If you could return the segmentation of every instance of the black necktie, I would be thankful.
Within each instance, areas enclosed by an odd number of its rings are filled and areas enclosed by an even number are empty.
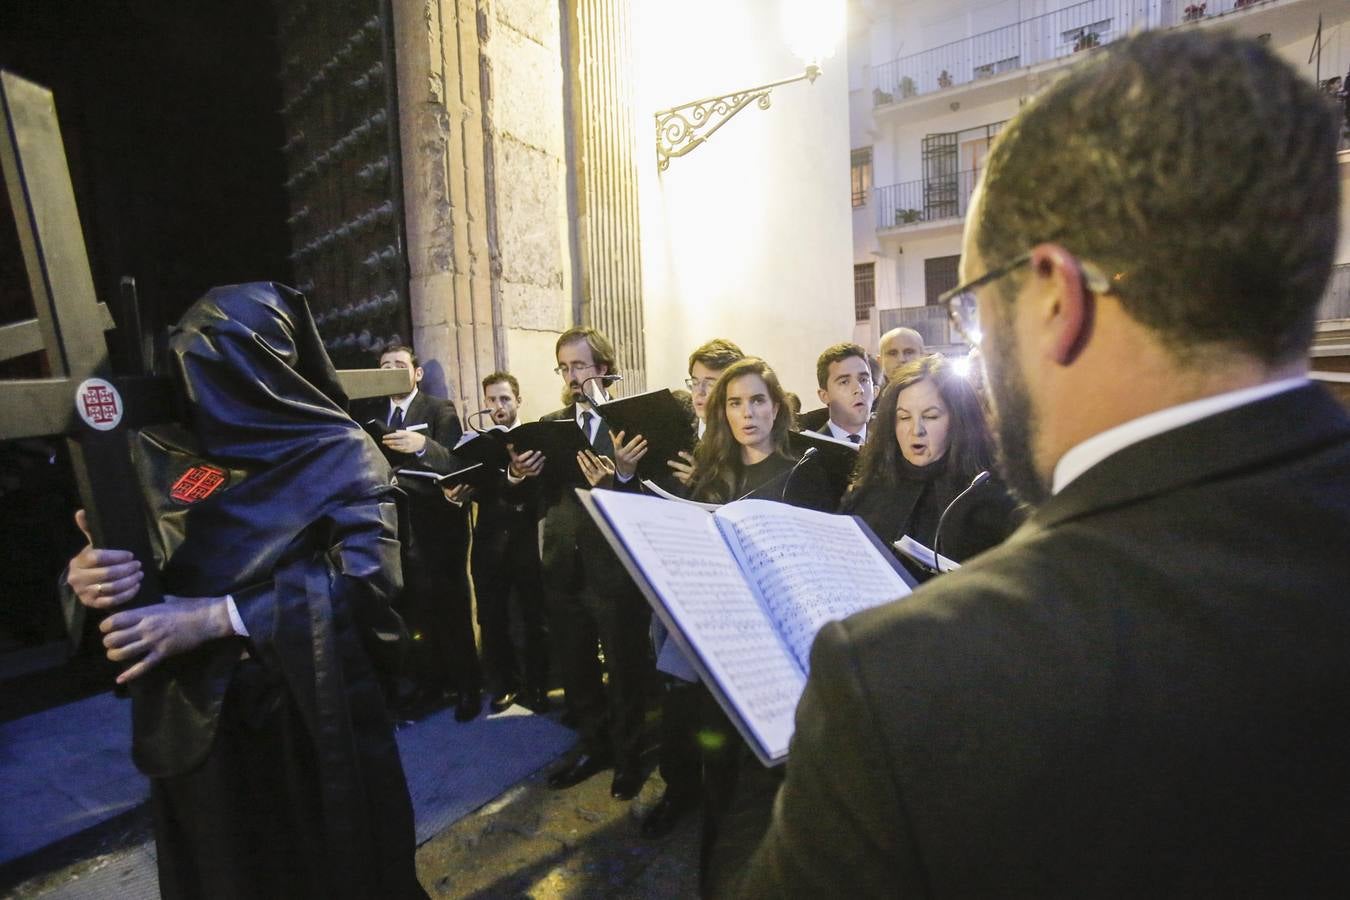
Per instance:
[[[403,429],[404,415],[402,407],[396,406],[389,420],[389,428],[391,431]]]
[[[850,434],[846,436],[850,442],[856,445],[861,443],[862,439],[861,435],[857,434]]]
[[[594,414],[588,411],[581,412],[581,426],[588,442],[593,444],[591,422]]]

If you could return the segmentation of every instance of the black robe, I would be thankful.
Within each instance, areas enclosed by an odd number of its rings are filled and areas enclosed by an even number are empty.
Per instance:
[[[191,308],[171,335],[172,361],[190,425],[146,428],[137,435],[133,449],[166,593],[182,596],[232,596],[249,636],[217,640],[166,661],[133,684],[133,756],[151,780],[161,893],[167,897],[425,897],[415,878],[412,808],[379,683],[398,659],[406,632],[388,604],[401,582],[395,513],[388,467],[369,437],[344,413],[345,400],[302,297],[286,288],[260,283],[214,289]]]

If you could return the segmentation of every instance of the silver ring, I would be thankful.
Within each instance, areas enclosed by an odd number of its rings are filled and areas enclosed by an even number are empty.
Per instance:
[[[103,584],[98,582],[95,586],[96,590],[96,597],[101,597],[103,592]]]

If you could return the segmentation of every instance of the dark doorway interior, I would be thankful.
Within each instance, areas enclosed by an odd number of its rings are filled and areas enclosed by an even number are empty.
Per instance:
[[[274,12],[268,0],[0,0],[0,66],[53,90],[99,299],[113,306],[122,276],[135,277],[146,330],[159,333],[211,285],[254,280],[291,280],[284,161]],[[54,648],[65,637],[54,589],[60,564],[81,541],[70,522],[74,495],[59,444],[0,442],[0,532],[7,571],[0,606],[0,721],[66,698],[86,687],[106,687],[107,681],[89,674],[100,658],[95,645],[53,670]],[[6,204],[0,222],[0,323],[32,316],[31,302]],[[44,361],[31,357],[6,366],[2,375],[34,377],[43,374]]]

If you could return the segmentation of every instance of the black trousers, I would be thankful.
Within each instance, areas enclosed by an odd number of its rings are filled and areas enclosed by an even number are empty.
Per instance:
[[[667,795],[673,799],[691,799],[699,796],[702,789],[702,745],[700,737],[708,735],[703,723],[707,691],[701,683],[684,681],[672,676],[665,676],[661,701],[661,742],[658,756],[660,773],[667,786]]]
[[[550,613],[569,708],[576,717],[583,750],[599,755],[612,755],[619,766],[637,766],[641,754],[647,690],[654,667],[648,637],[650,609],[632,581],[616,579],[598,584],[582,580],[580,587],[570,591],[547,584]],[[604,653],[603,669],[597,650]]]
[[[377,684],[348,671],[348,691],[357,763],[345,786],[360,812],[358,821],[335,822],[325,814],[317,753],[308,727],[281,677],[253,660],[242,661],[225,696],[216,742],[203,764],[185,774],[151,780],[151,798],[161,895],[166,898],[301,898],[426,897],[415,877],[413,815],[400,761]],[[335,833],[362,849],[358,854],[343,853],[327,841]]]
[[[488,516],[480,510],[478,526],[475,530],[471,566],[482,647],[482,664],[490,688],[498,694],[517,690],[523,686],[533,690],[546,690],[548,678],[548,633],[536,521],[529,512],[506,516]],[[518,648],[512,632],[512,595],[522,628],[522,645]]]
[[[472,600],[469,588],[468,563],[468,512],[445,505],[450,514],[426,515],[416,505],[412,506],[410,547],[404,555],[404,592],[396,607],[414,638],[410,653],[410,668],[418,689],[429,692],[451,691],[467,695],[480,693],[482,686],[482,677],[473,625]]]

